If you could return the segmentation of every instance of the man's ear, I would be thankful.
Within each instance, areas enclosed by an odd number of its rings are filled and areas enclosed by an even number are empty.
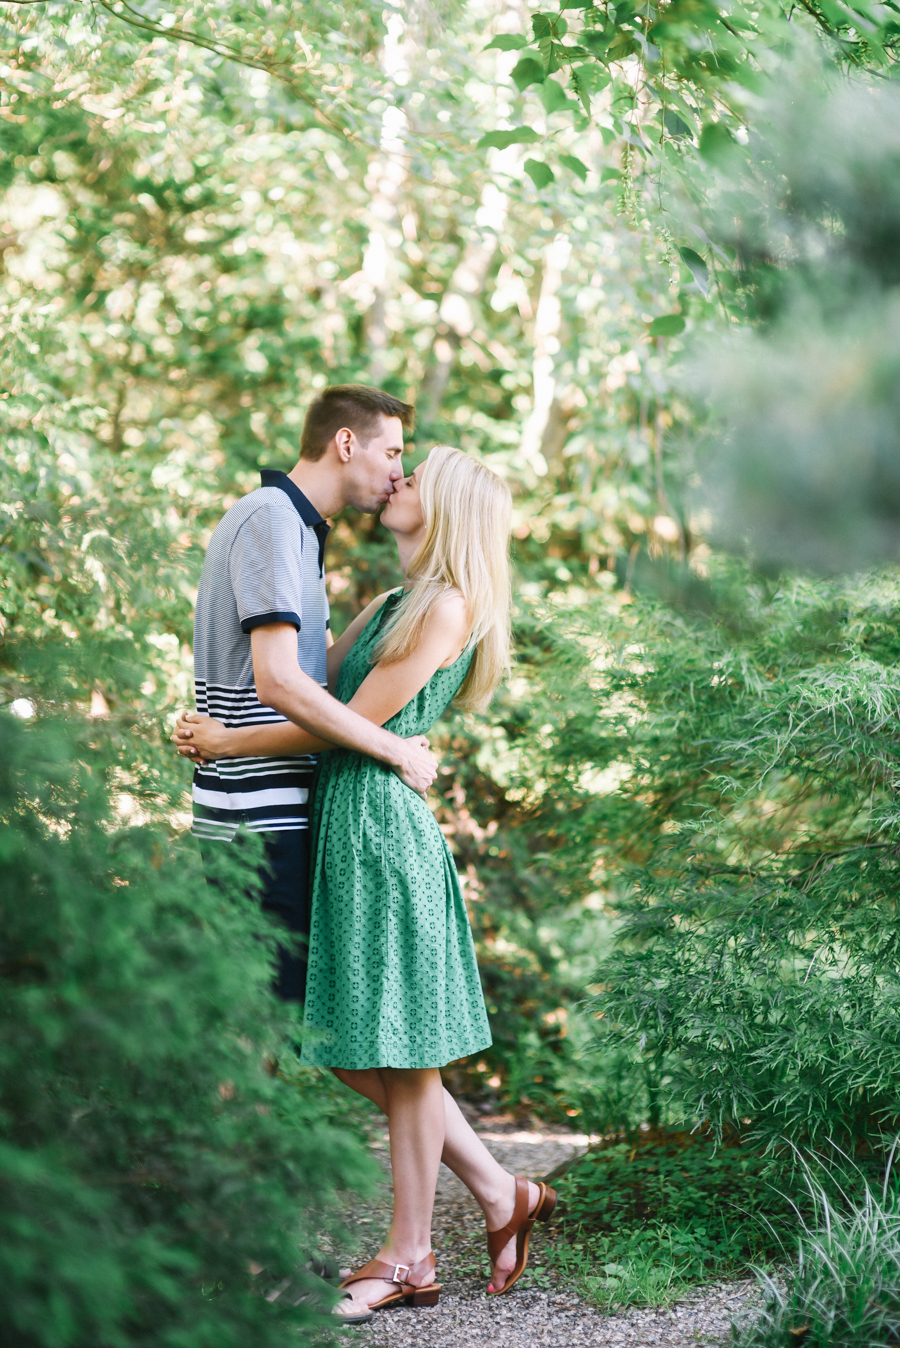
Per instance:
[[[342,428],[336,432],[334,439],[338,455],[341,461],[345,463],[350,461],[352,457],[355,445],[355,437],[352,431],[347,428]]]

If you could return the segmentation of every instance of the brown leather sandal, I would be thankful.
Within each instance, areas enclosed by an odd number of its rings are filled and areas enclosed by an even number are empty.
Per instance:
[[[514,1210],[509,1222],[502,1228],[495,1231],[487,1231],[487,1241],[492,1270],[498,1256],[512,1238],[516,1238],[516,1263],[503,1287],[497,1291],[490,1287],[487,1295],[502,1295],[509,1291],[524,1271],[527,1265],[530,1236],[535,1220],[546,1221],[551,1216],[557,1201],[557,1192],[542,1181],[536,1181],[539,1191],[539,1197],[533,1212],[529,1213],[528,1204],[528,1180],[516,1176],[516,1196]]]
[[[400,1288],[397,1292],[392,1292],[377,1302],[369,1304],[369,1311],[375,1311],[401,1302],[414,1306],[431,1306],[438,1303],[441,1285],[434,1282],[423,1285],[423,1279],[435,1270],[435,1259],[432,1252],[410,1267],[403,1264],[392,1265],[377,1259],[371,1260],[359,1270],[340,1283],[340,1289],[348,1289],[354,1283],[369,1278],[378,1279]]]

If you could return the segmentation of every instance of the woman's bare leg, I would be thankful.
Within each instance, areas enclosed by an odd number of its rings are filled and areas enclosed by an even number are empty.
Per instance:
[[[387,1264],[413,1266],[431,1251],[431,1224],[439,1164],[444,1143],[444,1114],[443,1090],[438,1069],[379,1068],[375,1070],[380,1081],[389,1125],[394,1196],[393,1217],[389,1231],[376,1257]],[[354,1302],[368,1304],[380,1300],[391,1290],[383,1280],[365,1279],[350,1286]]]
[[[501,1166],[467,1122],[453,1097],[444,1088],[444,1143],[441,1159],[469,1189],[484,1212],[488,1230],[498,1230],[511,1219],[515,1200],[515,1177]],[[387,1114],[387,1098],[379,1069],[351,1070],[333,1069],[335,1074],[344,1084],[371,1101]],[[492,1271],[494,1288],[500,1291],[516,1262],[515,1241],[511,1240],[501,1253]],[[539,1198],[539,1191],[536,1185],[529,1183],[529,1211],[533,1210]]]

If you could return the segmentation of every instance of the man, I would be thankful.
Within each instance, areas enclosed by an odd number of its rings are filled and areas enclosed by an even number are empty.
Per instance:
[[[320,740],[356,750],[385,762],[414,790],[425,791],[436,776],[436,764],[423,737],[402,739],[351,711],[327,692],[326,651],[331,639],[324,575],[324,549],[330,518],[348,505],[371,514],[389,498],[402,474],[403,430],[413,427],[413,407],[381,391],[356,384],[326,388],[309,407],[302,430],[299,461],[289,473],[264,469],[260,486],[229,509],[212,535],[200,581],[194,628],[196,708],[233,726],[291,720]],[[233,839],[241,826],[264,836],[263,907],[301,937],[309,934],[309,888],[308,805],[315,756],[311,754],[272,758],[237,758],[196,765],[193,786],[193,830],[208,861],[216,845]],[[284,1000],[303,1000],[307,955],[281,948],[277,991]]]

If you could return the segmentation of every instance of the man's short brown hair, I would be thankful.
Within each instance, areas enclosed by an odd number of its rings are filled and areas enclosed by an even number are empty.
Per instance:
[[[327,387],[310,405],[305,418],[300,441],[300,459],[314,462],[321,458],[329,442],[340,429],[348,428],[364,443],[377,433],[379,419],[383,417],[398,417],[404,429],[411,432],[415,422],[414,407],[379,389],[357,384],[348,384]]]

